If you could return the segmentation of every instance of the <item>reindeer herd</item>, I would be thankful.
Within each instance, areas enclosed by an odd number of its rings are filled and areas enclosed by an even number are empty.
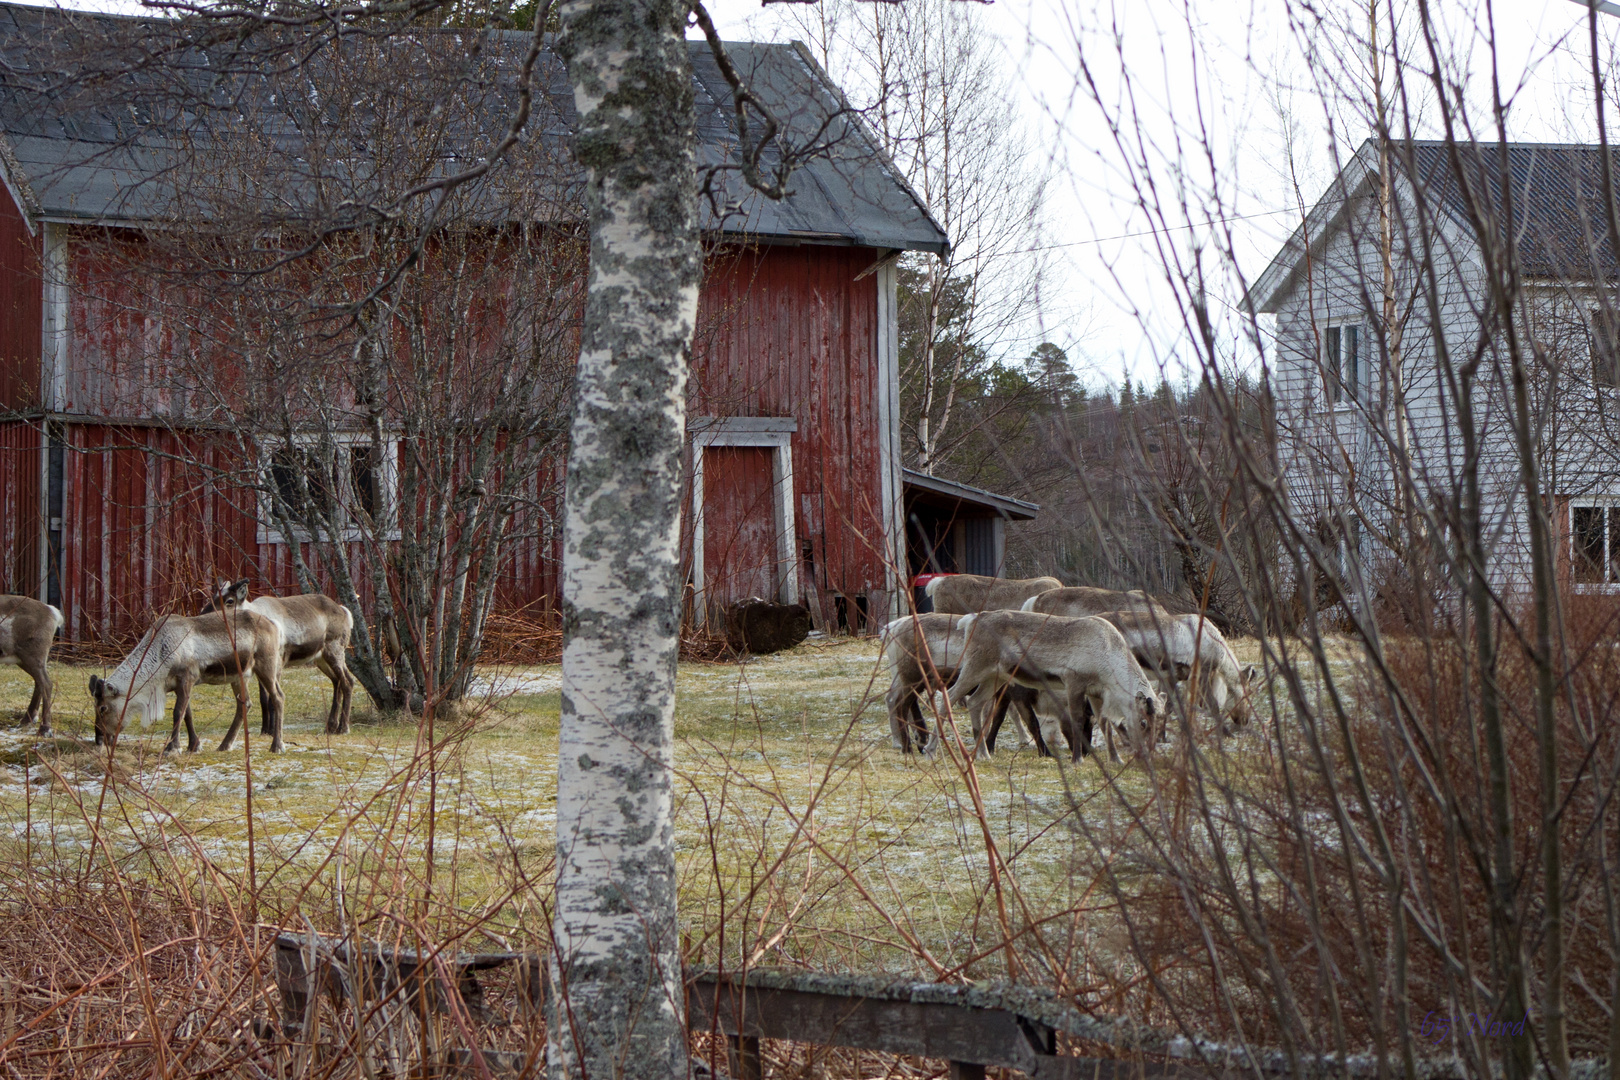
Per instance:
[[[1012,709],[1044,757],[1062,740],[1075,761],[1090,752],[1094,723],[1102,726],[1111,760],[1120,760],[1113,739],[1117,727],[1140,747],[1156,742],[1169,694],[1185,682],[1221,721],[1239,726],[1248,720],[1255,668],[1241,666],[1219,630],[1202,615],[1173,614],[1143,592],[1064,587],[1053,577],[1013,581],[970,575],[938,577],[927,588],[936,611],[895,620],[885,629],[884,654],[892,675],[887,704],[893,740],[902,752],[930,749],[930,731],[921,711],[925,693],[944,692],[952,707],[967,705],[976,754],[990,755],[1007,712]],[[345,660],[353,628],[353,616],[343,605],[321,594],[249,598],[246,580],[221,584],[201,615],[160,618],[107,678],[90,677],[96,745],[112,744],[132,711],[146,725],[162,717],[168,693],[174,694],[173,725],[165,752],[178,750],[181,723],[186,726],[189,752],[199,748],[190,699],[196,685],[231,685],[237,694],[234,719],[218,749],[229,750],[247,718],[247,678],[257,681],[263,733],[280,752],[284,706],[280,675],[286,668],[312,664],[333,683],[326,732],[341,735],[349,730],[354,681]],[[57,608],[22,596],[0,596],[0,663],[20,666],[36,684],[24,722],[39,722],[39,735],[51,734],[52,687],[46,660],[64,616]]]
[[[952,708],[967,704],[975,755],[993,754],[997,735],[1008,711],[1015,710],[1041,756],[1052,756],[1052,744],[1062,737],[1074,762],[1090,752],[1094,723],[1102,725],[1111,761],[1120,761],[1113,737],[1117,726],[1139,747],[1151,746],[1162,732],[1167,697],[1185,682],[1220,721],[1237,726],[1248,721],[1256,668],[1240,665],[1220,631],[1201,614],[1173,614],[1142,591],[1122,592],[1090,587],[1065,587],[1053,577],[1009,581],[967,574],[935,578],[926,588],[935,611],[894,620],[885,630],[884,655],[892,677],[887,702],[892,737],[901,752],[930,748],[930,733],[920,707],[924,694],[943,692]],[[944,739],[946,716],[940,716],[940,738]]]
[[[112,744],[132,711],[146,725],[163,716],[167,694],[174,693],[173,728],[164,752],[178,750],[180,725],[186,725],[189,752],[199,748],[190,702],[196,685],[231,685],[237,693],[234,720],[218,749],[228,751],[247,718],[247,679],[257,681],[263,733],[271,737],[271,751],[281,752],[284,702],[280,681],[285,668],[315,665],[333,682],[333,693],[325,730],[332,735],[349,731],[354,680],[345,663],[354,621],[349,610],[325,595],[248,598],[247,579],[220,585],[200,616],[165,616],[155,623],[107,678],[91,676],[88,689],[95,705],[95,744]],[[47,669],[48,654],[64,616],[57,608],[26,597],[0,595],[0,663],[20,666],[36,684],[24,723],[39,722],[39,735],[51,734],[52,685]]]

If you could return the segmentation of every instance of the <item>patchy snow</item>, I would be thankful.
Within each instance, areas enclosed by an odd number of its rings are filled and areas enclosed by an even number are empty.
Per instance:
[[[475,697],[497,699],[517,695],[541,695],[560,691],[562,683],[561,670],[534,672],[514,671],[498,671],[476,676],[470,684],[470,694]]]

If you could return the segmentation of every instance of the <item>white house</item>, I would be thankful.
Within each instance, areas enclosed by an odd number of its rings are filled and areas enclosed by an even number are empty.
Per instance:
[[[1509,590],[1529,580],[1525,493],[1509,421],[1513,399],[1510,357],[1515,348],[1526,360],[1542,493],[1552,510],[1561,570],[1578,592],[1620,591],[1620,384],[1616,373],[1617,265],[1604,209],[1600,150],[1587,145],[1398,143],[1391,147],[1388,230],[1382,226],[1378,146],[1369,139],[1341,170],[1292,236],[1248,290],[1247,306],[1275,320],[1267,359],[1277,411],[1279,461],[1295,511],[1363,568],[1388,555],[1392,519],[1421,503],[1442,535],[1455,508],[1468,446],[1463,418],[1471,408],[1493,581]],[[1394,483],[1402,459],[1411,461],[1411,487]]]

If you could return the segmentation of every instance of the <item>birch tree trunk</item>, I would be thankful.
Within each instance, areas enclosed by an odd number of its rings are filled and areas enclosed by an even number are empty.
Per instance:
[[[684,35],[686,7],[675,0],[569,0],[561,4],[559,53],[566,63],[579,115],[576,150],[587,173],[591,250],[567,480],[563,567],[564,653],[558,788],[554,1008],[548,1052],[552,1078],[676,1077],[688,1074],[678,945],[671,784],[674,683],[680,609],[678,550],[685,381],[700,279],[692,76]]]

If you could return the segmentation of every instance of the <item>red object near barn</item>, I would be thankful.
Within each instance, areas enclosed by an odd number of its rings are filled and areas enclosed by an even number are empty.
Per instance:
[[[105,134],[123,122],[117,110],[78,103],[8,78],[0,95],[0,591],[36,596],[64,609],[68,641],[126,641],[221,578],[252,577],[259,589],[300,592],[293,559],[314,545],[271,528],[255,495],[197,477],[230,474],[230,445],[212,441],[142,358],[184,348],[185,332],[145,302],[162,284],[120,268],[118,254],[175,211],[161,196],[157,162]],[[685,528],[691,618],[702,621],[731,602],[751,595],[807,604],[818,628],[858,628],[877,613],[899,614],[916,554],[905,542],[910,483],[900,466],[896,257],[906,252],[945,252],[949,241],[857,119],[843,114],[840,138],[796,174],[791,196],[775,204],[746,191],[734,192],[723,216],[704,210],[708,252],[688,396],[691,495]],[[841,96],[802,46],[735,44],[732,57],[779,106],[802,109],[807,101],[838,115]],[[540,525],[504,549],[498,604],[523,609],[557,596],[560,536]],[[733,139],[729,91],[705,45],[691,44],[703,161],[724,160]],[[0,55],[24,56],[37,41],[113,16],[0,4]],[[566,141],[573,105],[559,61],[546,53],[538,70],[551,112],[530,122]],[[355,486],[370,499],[391,499],[400,463],[370,460],[358,442],[350,453]],[[515,80],[529,34],[491,31],[484,53],[502,78]],[[963,487],[955,505],[1007,515]],[[229,372],[213,391],[230,397]]]

